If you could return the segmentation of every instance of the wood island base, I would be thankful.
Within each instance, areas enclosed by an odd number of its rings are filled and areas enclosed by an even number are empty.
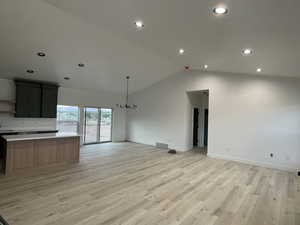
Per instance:
[[[8,141],[4,140],[4,171],[5,175],[10,175],[29,171],[33,169],[40,168],[51,167],[64,164],[79,163],[80,147],[80,139],[78,135],[74,137],[64,137],[47,139],[25,140]]]

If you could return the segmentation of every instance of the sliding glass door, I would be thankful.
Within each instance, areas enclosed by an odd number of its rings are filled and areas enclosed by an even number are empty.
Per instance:
[[[112,130],[112,109],[105,108],[101,108],[100,119],[100,142],[108,142],[112,140],[111,136]]]
[[[99,142],[99,109],[97,108],[91,108],[87,107],[85,108],[84,109],[85,120],[84,133],[84,143],[86,144],[95,143]]]
[[[84,144],[89,144],[105,142],[110,142],[112,139],[112,109],[102,108],[85,107],[84,110]]]

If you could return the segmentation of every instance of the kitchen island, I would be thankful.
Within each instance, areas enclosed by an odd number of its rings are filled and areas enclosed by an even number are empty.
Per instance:
[[[80,136],[76,134],[64,133],[46,133],[48,134],[8,135],[1,136],[1,151],[3,151],[3,165],[2,171],[7,175],[22,173],[38,168],[52,167],[64,164],[79,163],[80,143]]]

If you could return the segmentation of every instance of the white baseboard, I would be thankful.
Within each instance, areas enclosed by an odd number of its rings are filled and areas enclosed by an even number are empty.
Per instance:
[[[190,148],[188,148],[185,146],[174,146],[171,144],[167,143],[169,147],[169,149],[173,149],[177,151],[178,152],[185,152],[190,150]],[[139,142],[141,141],[131,140],[129,139],[126,141],[139,144],[147,145],[151,146],[156,147],[156,143],[148,142]]]
[[[212,158],[222,159],[225,160],[234,161],[247,164],[269,168],[281,170],[290,172],[297,173],[297,172],[299,169],[299,167],[295,166],[297,165],[291,166],[280,164],[275,164],[264,162],[257,161],[244,159],[242,158],[236,157],[213,153],[209,153],[209,151],[207,156],[208,156]],[[185,152],[190,150],[191,149],[183,148],[174,148],[176,151],[181,152]],[[127,140],[130,142],[142,144],[151,146],[155,147],[155,144],[151,143],[143,143]]]
[[[214,158],[226,160],[234,161],[247,164],[264,167],[268,168],[277,169],[290,172],[297,173],[297,169],[298,168],[285,165],[278,164],[274,164],[263,162],[256,161],[239,158],[240,157],[227,156],[220,154],[212,153],[208,153],[208,156]]]

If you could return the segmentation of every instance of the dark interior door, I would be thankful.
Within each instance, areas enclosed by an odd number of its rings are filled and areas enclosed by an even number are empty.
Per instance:
[[[208,109],[205,109],[204,118],[204,146],[207,146],[208,144],[208,113],[209,113]]]
[[[198,146],[198,131],[199,123],[198,125],[199,121],[199,110],[198,108],[194,108],[193,125],[193,146]]]

